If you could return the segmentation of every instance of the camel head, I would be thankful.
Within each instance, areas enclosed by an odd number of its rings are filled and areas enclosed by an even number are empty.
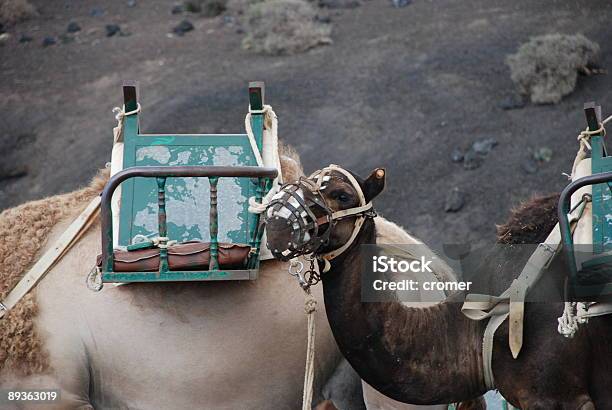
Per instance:
[[[372,201],[385,187],[385,171],[382,167],[375,169],[368,178],[364,179],[353,173],[335,165],[331,165],[314,173],[307,178],[303,176],[297,181],[283,185],[270,202],[266,210],[265,217],[268,247],[277,259],[288,260],[297,256],[310,254],[317,255],[329,254],[338,251],[354,240],[364,220],[375,216],[372,206]]]

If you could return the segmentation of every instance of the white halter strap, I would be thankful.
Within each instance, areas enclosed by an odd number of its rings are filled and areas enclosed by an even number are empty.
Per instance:
[[[324,182],[323,179],[325,175],[332,171],[337,171],[345,176],[356,191],[360,202],[360,206],[335,212],[331,215],[331,220],[336,220],[353,215],[357,215],[352,233],[349,239],[344,245],[337,249],[323,255],[321,257],[325,265],[322,272],[328,272],[331,266],[330,261],[345,252],[352,244],[356,238],[365,220],[363,213],[373,208],[371,203],[366,200],[360,185],[351,173],[339,166],[333,164],[311,175],[309,178],[316,178],[319,186]]]

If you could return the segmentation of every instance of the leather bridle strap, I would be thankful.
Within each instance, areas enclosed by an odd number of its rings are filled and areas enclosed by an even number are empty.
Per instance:
[[[333,220],[341,219],[346,217],[349,216],[355,215],[362,214],[366,212],[371,209],[372,209],[372,203],[371,203],[366,204],[366,205],[348,209],[339,211],[332,213],[331,218]]]
[[[348,241],[342,246],[335,250],[320,256],[324,263],[323,272],[327,272],[331,267],[330,261],[342,254],[352,245],[358,234],[365,220],[364,213],[372,209],[372,202],[366,202],[365,196],[358,182],[351,173],[336,165],[332,164],[319,172],[311,176],[310,178],[320,177],[331,171],[337,171],[345,176],[356,191],[360,202],[360,206],[335,212],[331,215],[331,220],[335,220],[351,216],[356,216],[353,231]]]

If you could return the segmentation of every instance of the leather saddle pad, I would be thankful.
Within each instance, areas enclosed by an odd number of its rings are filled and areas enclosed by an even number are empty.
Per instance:
[[[210,242],[190,241],[168,247],[168,257],[169,269],[173,271],[208,270],[210,258]],[[114,272],[153,272],[159,270],[159,247],[132,251],[114,250]],[[241,244],[218,243],[218,257],[219,267],[223,269],[237,269],[244,268],[251,248],[247,245]],[[98,255],[97,264],[101,266],[101,255]]]

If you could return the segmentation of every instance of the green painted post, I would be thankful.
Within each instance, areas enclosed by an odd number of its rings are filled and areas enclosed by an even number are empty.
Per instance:
[[[160,239],[159,247],[160,249],[160,256],[159,273],[160,275],[167,272],[169,268],[167,244],[168,240],[167,235],[166,206],[165,191],[166,177],[158,177],[156,178],[158,189],[158,231]]]
[[[123,83],[124,105],[124,112],[131,112],[137,109],[138,105],[138,84],[134,81],[127,81]],[[139,131],[139,116],[138,113],[131,115],[124,118],[124,140],[128,140],[136,137]]]
[[[107,259],[104,263],[104,272],[110,272],[114,271],[114,255],[113,232],[113,227],[111,222],[108,228],[104,235],[106,235],[107,240]],[[111,212],[111,221],[112,219],[112,210]]]
[[[264,83],[260,81],[253,82],[249,82],[249,99],[251,115],[251,124],[253,132],[259,151],[262,152],[263,142],[264,116],[261,112],[257,113],[257,111],[263,110],[264,103],[265,87]]]
[[[249,258],[248,267],[252,269],[256,268],[260,252],[261,240],[263,233],[263,228],[260,226],[261,214],[254,214],[249,229],[251,236],[250,247],[251,245],[251,253]],[[268,178],[258,178],[256,186],[255,197],[257,203],[261,204],[265,192],[269,189],[268,186],[271,182]]]
[[[603,184],[597,184],[592,187],[592,204],[593,253],[601,253],[605,251],[605,239],[606,233],[604,216],[608,213],[606,209],[606,205],[603,201],[603,196],[609,188]],[[608,171],[605,166],[606,150],[602,132],[591,136],[590,143],[592,148],[591,153],[591,160],[592,174]],[[600,128],[601,118],[601,107],[592,102],[584,103],[584,110],[589,131],[595,131]]]
[[[218,255],[218,211],[217,206],[218,202],[217,195],[217,189],[218,177],[209,177],[210,189],[210,220],[209,224],[210,238],[210,253],[209,270],[219,270]]]

